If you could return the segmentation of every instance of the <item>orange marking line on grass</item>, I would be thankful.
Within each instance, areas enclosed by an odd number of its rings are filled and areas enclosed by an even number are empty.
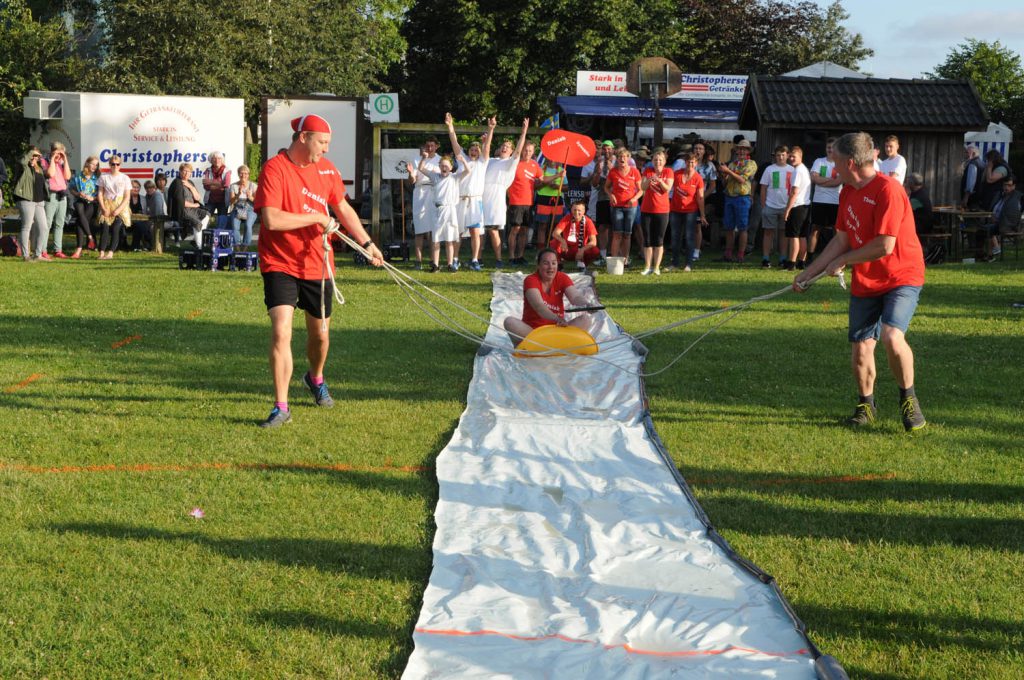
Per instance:
[[[750,484],[756,486],[781,486],[789,484],[813,484],[818,485],[870,481],[891,480],[897,477],[896,473],[875,474],[871,473],[862,475],[850,475],[810,478],[786,477],[758,480],[743,480],[733,477],[700,477],[686,478],[691,482],[711,486],[721,483],[729,483]]]
[[[186,314],[185,318],[188,320],[193,320],[199,316],[203,313],[203,309],[198,309],[190,311]]]
[[[37,474],[72,473],[133,472],[143,473],[150,472],[182,472],[206,470],[257,470],[268,471],[298,469],[321,471],[354,472],[401,472],[416,473],[431,470],[430,466],[359,466],[344,464],[323,464],[299,462],[285,463],[214,463],[176,464],[138,464],[116,465],[112,464],[77,466],[39,466],[19,464],[0,464],[0,466],[22,472]]]
[[[115,342],[111,344],[112,349],[118,349],[126,345],[138,340],[142,340],[142,335],[136,334]]]
[[[4,393],[9,394],[13,393],[44,377],[46,375],[42,373],[34,373],[25,379],[4,389]]]
[[[692,657],[721,655],[730,652],[743,652],[773,657],[783,657],[801,655],[806,655],[810,652],[806,649],[800,649],[793,652],[770,652],[730,645],[718,649],[666,652],[638,649],[628,644],[606,645],[597,642],[569,637],[558,634],[554,634],[535,636],[526,636],[490,630],[470,631],[464,631],[444,629],[431,629],[416,627],[415,632],[424,634],[463,637],[484,636],[497,636],[513,640],[528,642],[555,640],[571,643],[600,646],[607,650],[620,648],[628,653],[642,655],[664,657]]]

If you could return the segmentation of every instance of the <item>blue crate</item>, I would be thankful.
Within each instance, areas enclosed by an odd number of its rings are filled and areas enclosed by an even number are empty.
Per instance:
[[[202,231],[202,251],[211,252],[215,249],[227,250],[231,250],[235,244],[232,231],[228,229],[210,229]]]

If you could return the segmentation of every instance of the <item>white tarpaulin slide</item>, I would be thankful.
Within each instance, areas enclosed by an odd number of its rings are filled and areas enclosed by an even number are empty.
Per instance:
[[[834,676],[814,662],[819,656],[769,577],[739,559],[712,528],[664,452],[646,412],[641,379],[615,367],[641,370],[644,350],[621,332],[604,312],[598,312],[594,336],[603,346],[597,357],[565,357],[520,359],[501,351],[477,354],[464,415],[436,464],[439,487],[432,572],[414,634],[415,647],[402,678],[615,678],[846,678],[837,666]],[[522,313],[522,274],[495,274],[492,323],[499,327],[506,316]],[[486,341],[511,347],[506,336],[491,326]],[[591,277],[575,275],[577,287],[591,290]]]

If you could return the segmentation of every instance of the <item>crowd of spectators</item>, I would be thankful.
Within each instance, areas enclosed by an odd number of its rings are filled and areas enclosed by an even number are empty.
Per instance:
[[[773,148],[772,163],[760,168],[753,158],[753,144],[738,134],[724,159],[718,160],[710,143],[678,137],[665,147],[631,149],[622,139],[596,140],[596,159],[584,168],[563,167],[553,159],[536,160],[536,143],[527,138],[528,119],[518,140],[503,139],[494,158],[490,157],[495,119],[489,119],[489,131],[462,152],[450,116],[446,118],[453,155],[442,154],[438,140],[431,136],[423,146],[421,162],[410,171],[416,268],[422,268],[426,249],[431,272],[440,270],[440,246],[445,243],[447,270],[458,271],[462,239],[472,243],[469,268],[480,271],[482,246],[490,240],[497,267],[526,264],[526,249],[550,247],[577,267],[601,266],[608,257],[621,257],[628,268],[634,253],[643,258],[642,276],[676,270],[693,271],[713,223],[724,235],[723,261],[741,263],[760,243],[762,268],[771,268],[774,253],[781,269],[802,269],[831,239],[842,186],[832,156],[833,137],[827,140],[825,154],[806,166],[800,146]],[[54,141],[47,154],[32,146],[20,160],[12,188],[21,221],[20,244],[25,260],[78,259],[91,250],[110,260],[119,249],[146,251],[154,248],[153,219],[165,220],[170,238],[201,243],[202,232],[220,217],[232,229],[237,250],[251,247],[259,216],[252,203],[257,188],[246,165],[230,170],[221,151],[208,154],[209,166],[201,170],[183,162],[170,179],[161,171],[143,183],[122,173],[116,155],[101,169],[98,157],[88,156],[79,170],[71,167],[63,144]],[[1019,232],[1020,193],[1006,160],[994,149],[981,158],[976,147],[967,146],[960,186],[960,209],[992,215],[977,232],[978,258],[986,260],[999,255],[1000,234]],[[885,137],[875,168],[903,184],[910,196],[919,233],[929,234],[937,227],[928,190],[921,173],[909,172],[896,135]],[[75,248],[68,254],[64,249],[64,225],[75,228]],[[575,204],[583,205],[587,223],[572,217]],[[8,171],[0,160],[0,184]]]
[[[237,249],[244,250],[251,246],[258,216],[252,205],[257,186],[250,178],[250,169],[244,165],[238,168],[238,180],[232,183],[232,171],[225,166],[224,154],[215,151],[209,154],[210,166],[200,173],[189,163],[180,164],[172,183],[161,169],[144,182],[132,178],[121,171],[122,157],[114,155],[102,170],[98,156],[88,156],[78,171],[71,167],[63,144],[54,141],[46,155],[37,147],[30,147],[19,163],[13,189],[21,224],[19,243],[25,261],[50,261],[56,259],[80,259],[85,252],[95,251],[99,260],[110,260],[118,250],[149,251],[154,248],[153,223],[160,219],[176,242],[190,240],[201,246],[202,233],[213,217],[223,215],[233,230]],[[64,247],[64,226],[73,226],[76,236],[74,249],[68,255]],[[0,160],[0,185],[7,180],[7,168]]]

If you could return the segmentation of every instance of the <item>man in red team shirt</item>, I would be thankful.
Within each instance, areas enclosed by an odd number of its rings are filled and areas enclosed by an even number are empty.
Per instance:
[[[318,406],[330,408],[334,403],[322,376],[329,346],[329,324],[333,291],[333,271],[325,271],[323,234],[333,230],[339,222],[348,234],[368,251],[375,266],[382,266],[383,257],[362,226],[356,213],[347,201],[345,188],[338,169],[325,157],[331,140],[331,129],[327,121],[317,115],[307,115],[290,121],[294,132],[290,147],[268,161],[262,171],[253,207],[261,213],[262,227],[258,244],[260,266],[264,282],[264,298],[273,327],[269,358],[274,383],[275,405],[261,427],[276,427],[292,420],[288,404],[288,390],[293,370],[291,346],[292,322],[296,305],[305,311],[307,334],[307,355],[310,367],[302,379]],[[321,282],[325,309],[321,315]],[[328,260],[333,270],[333,258],[328,248]],[[328,211],[329,207],[338,217],[337,223]]]
[[[848,133],[836,140],[833,149],[836,170],[844,186],[840,199],[835,235],[818,258],[794,279],[794,291],[803,291],[810,280],[821,272],[831,275],[840,274],[846,265],[852,265],[853,275],[849,313],[849,337],[852,347],[852,369],[859,391],[859,400],[853,415],[846,422],[857,427],[873,423],[876,413],[873,391],[876,376],[874,350],[880,337],[885,347],[890,368],[900,389],[900,409],[905,431],[921,430],[926,424],[914,391],[913,353],[905,338],[923,286],[925,269],[922,249],[916,232],[912,209],[903,187],[892,178],[878,173],[874,168],[873,140],[867,133]]]
[[[597,240],[598,234],[596,225],[586,214],[586,204],[580,199],[572,204],[570,214],[563,217],[553,230],[549,247],[557,253],[560,261],[575,261],[579,269],[584,269],[600,257],[600,252],[597,246]]]
[[[523,148],[515,173],[515,177],[508,190],[508,219],[510,226],[508,245],[510,262],[514,265],[526,265],[524,254],[527,238],[527,230],[531,222],[531,214],[534,201],[534,188],[543,175],[542,169],[533,158],[536,146],[532,141],[528,141]]]

